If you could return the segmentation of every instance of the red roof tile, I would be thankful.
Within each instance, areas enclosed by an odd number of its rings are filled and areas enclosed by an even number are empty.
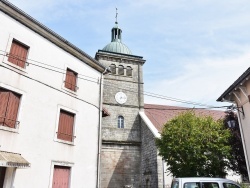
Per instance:
[[[225,117],[225,112],[223,111],[217,110],[197,109],[194,108],[194,109],[182,107],[172,106],[163,105],[149,104],[144,104],[144,111],[146,115],[159,132],[161,132],[163,125],[175,117],[182,112],[183,112],[186,110],[194,110],[197,115],[206,116],[210,116],[216,120],[221,119]]]

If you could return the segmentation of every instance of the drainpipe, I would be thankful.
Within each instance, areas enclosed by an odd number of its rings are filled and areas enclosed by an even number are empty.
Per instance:
[[[165,188],[165,164],[164,166],[165,162],[163,158],[162,159],[162,166],[163,180],[163,188]]]
[[[242,139],[242,143],[245,157],[247,169],[248,175],[248,181],[250,181],[250,175],[249,166],[249,162],[248,158],[247,151],[245,144],[245,139],[244,134],[242,129],[242,125],[239,111],[238,110],[237,108],[237,115],[239,123],[241,137]]]
[[[102,105],[103,89],[103,85],[102,87],[103,81],[103,75],[104,75],[110,72],[111,71],[107,68],[106,67],[104,71],[101,75],[101,77],[99,83],[100,84],[99,87],[99,112],[98,129],[98,148],[97,165],[97,180],[96,187],[99,188],[101,187],[100,178],[100,169],[101,171],[100,166],[101,154],[102,138],[102,125],[101,127],[102,120],[101,122],[102,118]]]

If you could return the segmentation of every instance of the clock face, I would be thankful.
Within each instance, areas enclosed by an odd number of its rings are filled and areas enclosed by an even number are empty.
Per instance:
[[[116,93],[115,97],[116,101],[120,104],[124,104],[127,100],[127,98],[126,94],[122,92],[117,92],[119,93]]]

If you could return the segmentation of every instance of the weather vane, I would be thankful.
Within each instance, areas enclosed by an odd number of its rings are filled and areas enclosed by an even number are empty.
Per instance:
[[[115,21],[116,25],[118,23],[117,20],[118,13],[118,9],[116,7],[116,14],[115,19],[116,17],[116,23]]]

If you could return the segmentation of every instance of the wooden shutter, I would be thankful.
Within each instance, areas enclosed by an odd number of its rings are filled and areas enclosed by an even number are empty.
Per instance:
[[[76,91],[76,85],[77,73],[76,73],[73,71],[69,69],[68,68],[66,72],[65,87],[73,91]]]
[[[10,51],[8,61],[23,68],[25,67],[26,59],[27,59],[28,47],[27,47],[24,45],[14,40],[13,40]]]
[[[74,114],[61,110],[60,113],[59,123],[58,127],[58,131],[57,138],[63,140],[72,142],[73,140],[73,134],[74,118]]]
[[[70,171],[70,167],[58,166],[54,166],[53,180],[52,187],[53,188],[69,188]]]
[[[6,126],[13,128],[15,128],[16,122],[19,106],[20,100],[20,96],[11,92],[10,92],[8,104],[6,115],[6,120],[5,122]]]
[[[9,92],[1,89],[0,92],[0,124],[3,124],[4,126],[5,123],[7,107],[8,104]]]
[[[20,99],[20,95],[13,93],[13,92],[1,89],[0,90],[0,122],[3,126],[7,126],[13,128],[15,128],[17,116],[18,111],[19,107]]]

